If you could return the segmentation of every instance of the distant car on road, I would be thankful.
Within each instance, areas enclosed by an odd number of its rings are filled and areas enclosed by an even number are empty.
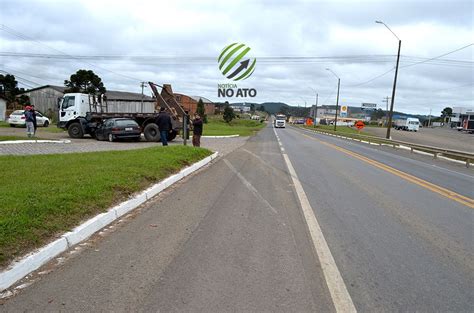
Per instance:
[[[26,125],[25,120],[26,118],[24,114],[25,110],[14,110],[10,115],[8,119],[8,123],[9,123],[11,127],[22,126],[24,127]],[[35,110],[37,122],[37,126],[49,127],[50,121],[48,117],[44,116],[41,112]]]
[[[118,139],[130,139],[136,141],[140,141],[141,135],[141,129],[136,121],[132,119],[122,118],[111,118],[106,120],[99,126],[97,128],[94,134],[97,140],[107,140],[112,142]]]

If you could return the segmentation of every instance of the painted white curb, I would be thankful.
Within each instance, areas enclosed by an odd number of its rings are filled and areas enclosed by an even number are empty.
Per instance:
[[[63,140],[16,140],[4,141],[0,141],[0,144],[13,144],[32,143],[62,143],[66,144],[67,143],[71,143],[71,141],[67,139]]]
[[[237,134],[236,135],[232,135],[220,136],[202,136],[202,138],[233,138],[241,136]]]
[[[218,151],[210,156],[183,169],[178,173],[169,177],[147,189],[130,199],[90,219],[71,231],[64,234],[57,240],[43,247],[20,260],[11,264],[8,269],[0,273],[0,291],[3,291],[53,258],[75,245],[86,239],[101,229],[142,204],[163,190],[206,165],[218,156]]]

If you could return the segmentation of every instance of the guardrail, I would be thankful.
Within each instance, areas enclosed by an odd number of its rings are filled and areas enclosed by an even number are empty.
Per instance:
[[[433,158],[436,159],[440,155],[450,159],[461,160],[466,162],[466,167],[469,167],[474,160],[474,153],[437,147],[418,144],[402,141],[388,139],[372,136],[358,134],[338,132],[336,131],[318,129],[312,128],[308,128],[299,126],[298,128],[304,129],[319,133],[328,134],[337,137],[341,138],[345,138],[357,141],[364,142],[371,144],[386,145],[392,146],[395,148],[400,146],[404,146],[411,149],[412,154],[414,150],[421,151],[427,153],[433,154]]]

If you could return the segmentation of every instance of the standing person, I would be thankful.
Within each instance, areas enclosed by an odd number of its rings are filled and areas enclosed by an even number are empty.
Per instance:
[[[24,114],[25,116],[25,120],[27,136],[30,138],[34,136],[35,132],[34,125],[36,119],[35,118],[34,113],[32,110],[31,106],[27,106],[26,105]]]
[[[36,117],[35,106],[33,105],[31,105],[31,110],[33,118],[34,131],[34,135],[33,136],[37,135],[36,134],[37,128],[37,121]]]
[[[203,129],[203,121],[198,113],[195,113],[193,123],[193,146],[196,147],[200,147],[200,139],[202,135]]]
[[[156,119],[156,123],[158,127],[159,128],[161,141],[163,146],[167,146],[168,144],[168,134],[169,132],[172,128],[171,119],[170,115],[166,112],[164,107],[161,107],[160,112],[157,118]]]

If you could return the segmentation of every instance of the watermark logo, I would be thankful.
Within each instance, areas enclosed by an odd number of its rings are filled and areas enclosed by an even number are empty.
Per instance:
[[[251,76],[255,69],[256,59],[247,57],[247,55],[251,48],[246,46],[245,44],[233,43],[224,48],[218,58],[219,69],[224,76],[229,79],[236,81],[244,80]]]

